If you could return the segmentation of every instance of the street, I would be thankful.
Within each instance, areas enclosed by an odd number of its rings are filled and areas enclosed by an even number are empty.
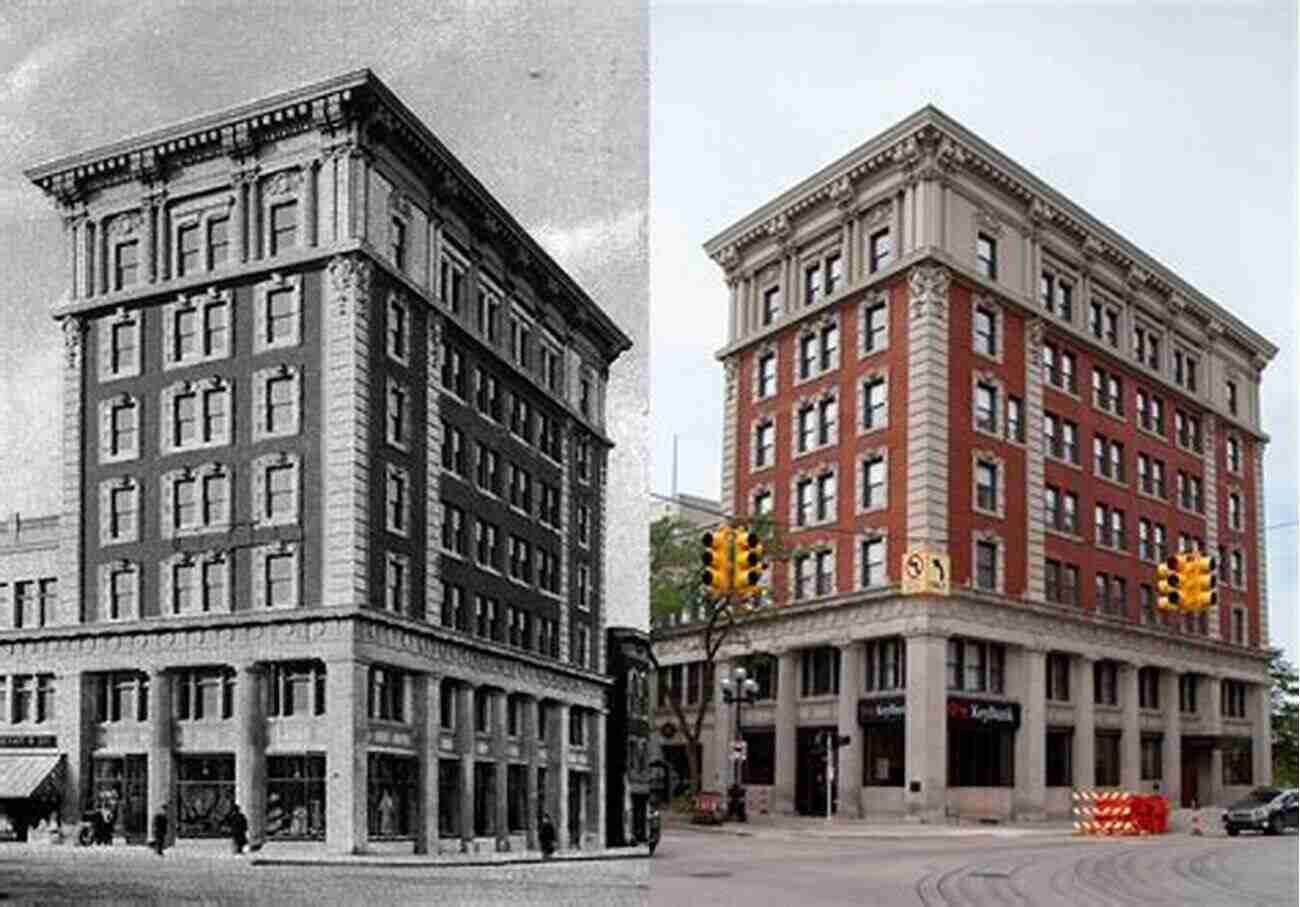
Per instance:
[[[1156,837],[1106,839],[1074,838],[1064,834],[1008,837],[976,835],[936,838],[841,837],[820,839],[807,835],[741,837],[682,829],[666,834],[652,865],[651,905],[742,905],[746,907],[786,907],[790,905],[879,905],[883,907],[1008,904],[1095,907],[1116,905],[1229,905],[1248,907],[1297,904],[1297,846],[1296,837],[1192,837],[1181,834]]]

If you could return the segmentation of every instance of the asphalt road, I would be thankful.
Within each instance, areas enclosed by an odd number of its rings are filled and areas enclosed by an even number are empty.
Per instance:
[[[820,905],[880,905],[884,907],[939,907],[943,905],[1029,905],[1097,907],[1140,905],[1258,907],[1297,904],[1297,837],[1193,837],[1185,835],[1113,839],[1075,838],[1065,835],[1006,838],[985,837],[884,839],[878,838],[801,839],[796,834],[785,840],[737,837],[681,830],[667,835],[652,863],[651,905],[737,905],[741,907],[814,907]]]

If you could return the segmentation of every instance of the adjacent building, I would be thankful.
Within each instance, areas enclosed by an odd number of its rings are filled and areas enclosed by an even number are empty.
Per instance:
[[[5,732],[38,735],[61,760],[64,823],[90,805],[110,804],[126,837],[143,838],[150,815],[166,809],[180,838],[218,837],[234,802],[248,815],[254,841],[316,841],[335,851],[396,850],[428,853],[534,847],[539,811],[551,814],[563,848],[604,846],[606,700],[604,595],[605,389],[610,364],[631,342],[447,148],[371,73],[362,70],[39,166],[27,172],[63,214],[67,295],[54,309],[64,333],[62,511],[57,520],[57,559],[38,604],[0,614]],[[19,766],[0,754],[0,774]]]
[[[1179,804],[1219,802],[1270,778],[1269,691],[1260,379],[1276,348],[1233,314],[951,118],[928,106],[738,221],[705,245],[728,283],[722,505],[731,515],[773,514],[795,555],[772,570],[776,606],[753,618],[722,652],[718,675],[743,662],[759,680],[761,702],[743,710],[747,782],[768,792],[775,810],[819,813],[825,808],[824,775],[811,747],[822,729],[852,737],[839,753],[834,796],[847,814],[1034,816],[1068,814],[1070,788],[1158,789]],[[1198,548],[1219,558],[1219,606],[1186,618],[1156,609],[1155,564],[1170,552]],[[662,627],[656,704],[703,698],[698,637],[690,627]],[[729,732],[705,735],[705,784],[720,787],[727,779]],[[716,703],[711,728],[731,728],[731,710]]]

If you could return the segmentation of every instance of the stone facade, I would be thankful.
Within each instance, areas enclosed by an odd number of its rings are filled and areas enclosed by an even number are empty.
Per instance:
[[[245,810],[254,842],[312,841],[339,852],[512,850],[535,846],[539,812],[550,813],[562,847],[604,847],[606,703],[603,630],[604,389],[610,363],[631,344],[610,320],[375,76],[361,70],[241,108],[34,168],[27,175],[62,207],[69,253],[68,294],[55,310],[68,338],[64,390],[64,512],[51,524],[59,604],[19,627],[4,615],[0,646],[7,696],[50,693],[53,705],[7,710],[4,723],[64,758],[62,821],[75,823],[88,804],[111,803],[124,835],[143,839],[153,813],[166,810],[180,838],[215,836],[232,802]]]

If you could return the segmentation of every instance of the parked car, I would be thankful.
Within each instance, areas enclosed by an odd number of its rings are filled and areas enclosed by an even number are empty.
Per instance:
[[[1222,819],[1228,836],[1236,836],[1241,830],[1254,830],[1269,834],[1280,834],[1288,828],[1297,828],[1300,802],[1300,792],[1295,789],[1284,790],[1270,787],[1261,787],[1253,790],[1243,799],[1232,804],[1223,814]]]

